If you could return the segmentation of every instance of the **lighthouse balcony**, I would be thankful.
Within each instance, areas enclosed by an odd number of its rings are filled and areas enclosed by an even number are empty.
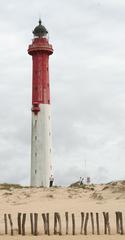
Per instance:
[[[39,103],[33,103],[33,105],[31,111],[35,113],[37,116],[37,114],[40,110]]]

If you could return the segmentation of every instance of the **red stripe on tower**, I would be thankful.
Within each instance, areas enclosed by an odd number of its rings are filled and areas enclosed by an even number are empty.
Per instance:
[[[29,46],[28,53],[33,56],[33,73],[32,92],[32,102],[34,105],[34,102],[43,103],[50,103],[50,98],[49,79],[49,68],[48,63],[49,59],[49,55],[53,53],[52,45],[49,44],[47,39],[45,38],[34,38],[33,41],[32,45]]]

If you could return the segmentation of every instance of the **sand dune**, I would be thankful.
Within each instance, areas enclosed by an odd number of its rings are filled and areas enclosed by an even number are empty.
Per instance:
[[[59,239],[57,238],[66,239],[85,239],[92,240],[96,239],[117,240],[122,238],[125,236],[116,235],[115,216],[115,211],[123,211],[124,220],[123,218],[125,224],[125,181],[120,181],[118,182],[114,182],[107,184],[98,185],[94,185],[79,187],[54,187],[49,189],[45,188],[26,188],[18,186],[6,185],[7,184],[0,185],[0,207],[1,205],[0,214],[0,235],[1,233],[0,239],[34,239],[34,236],[31,236],[30,231],[30,224],[29,213],[37,212],[39,214],[38,218],[39,218],[38,232],[42,235],[35,237],[38,239]],[[88,231],[88,236],[78,234],[80,231],[80,212],[92,212],[95,214],[97,211],[100,215],[102,225],[100,228],[101,235],[99,236],[91,234],[91,227],[89,222]],[[71,225],[70,221],[70,235],[65,236],[65,213],[67,210],[70,217],[73,212],[75,214],[76,224],[76,229],[77,235],[72,237]],[[17,236],[17,216],[18,212],[27,213],[26,230],[26,236]],[[53,222],[54,212],[58,212],[61,214],[61,218],[63,227],[63,236],[59,237],[53,235]],[[4,224],[3,217],[4,213],[11,213],[14,226],[14,236],[4,235]],[[50,226],[51,236],[47,236],[43,235],[43,231],[42,220],[41,213],[47,213],[48,211],[50,214]],[[109,212],[110,216],[111,232],[111,236],[105,236],[103,226],[103,219],[102,212],[104,211]]]

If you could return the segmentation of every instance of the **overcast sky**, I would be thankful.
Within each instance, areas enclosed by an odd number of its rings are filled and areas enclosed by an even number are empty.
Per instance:
[[[31,98],[32,66],[31,57],[27,53],[27,49],[32,40],[32,31],[37,24],[40,16],[43,23],[49,32],[49,40],[52,44],[54,49],[54,53],[50,58],[50,74],[52,117],[53,145],[53,159],[55,182],[58,185],[69,184],[77,180],[81,176],[89,175],[93,182],[105,182],[118,179],[125,179],[125,0],[119,0],[34,0],[0,0],[0,182],[6,182],[17,183],[27,185],[30,183],[30,153],[31,131]]]

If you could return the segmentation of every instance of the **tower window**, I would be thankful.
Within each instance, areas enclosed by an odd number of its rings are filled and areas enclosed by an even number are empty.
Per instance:
[[[37,156],[37,152],[35,152],[35,156]]]
[[[35,175],[37,172],[37,170],[35,170]]]
[[[35,136],[35,140],[37,140],[37,136]]]
[[[50,154],[51,152],[51,147],[50,149]]]

